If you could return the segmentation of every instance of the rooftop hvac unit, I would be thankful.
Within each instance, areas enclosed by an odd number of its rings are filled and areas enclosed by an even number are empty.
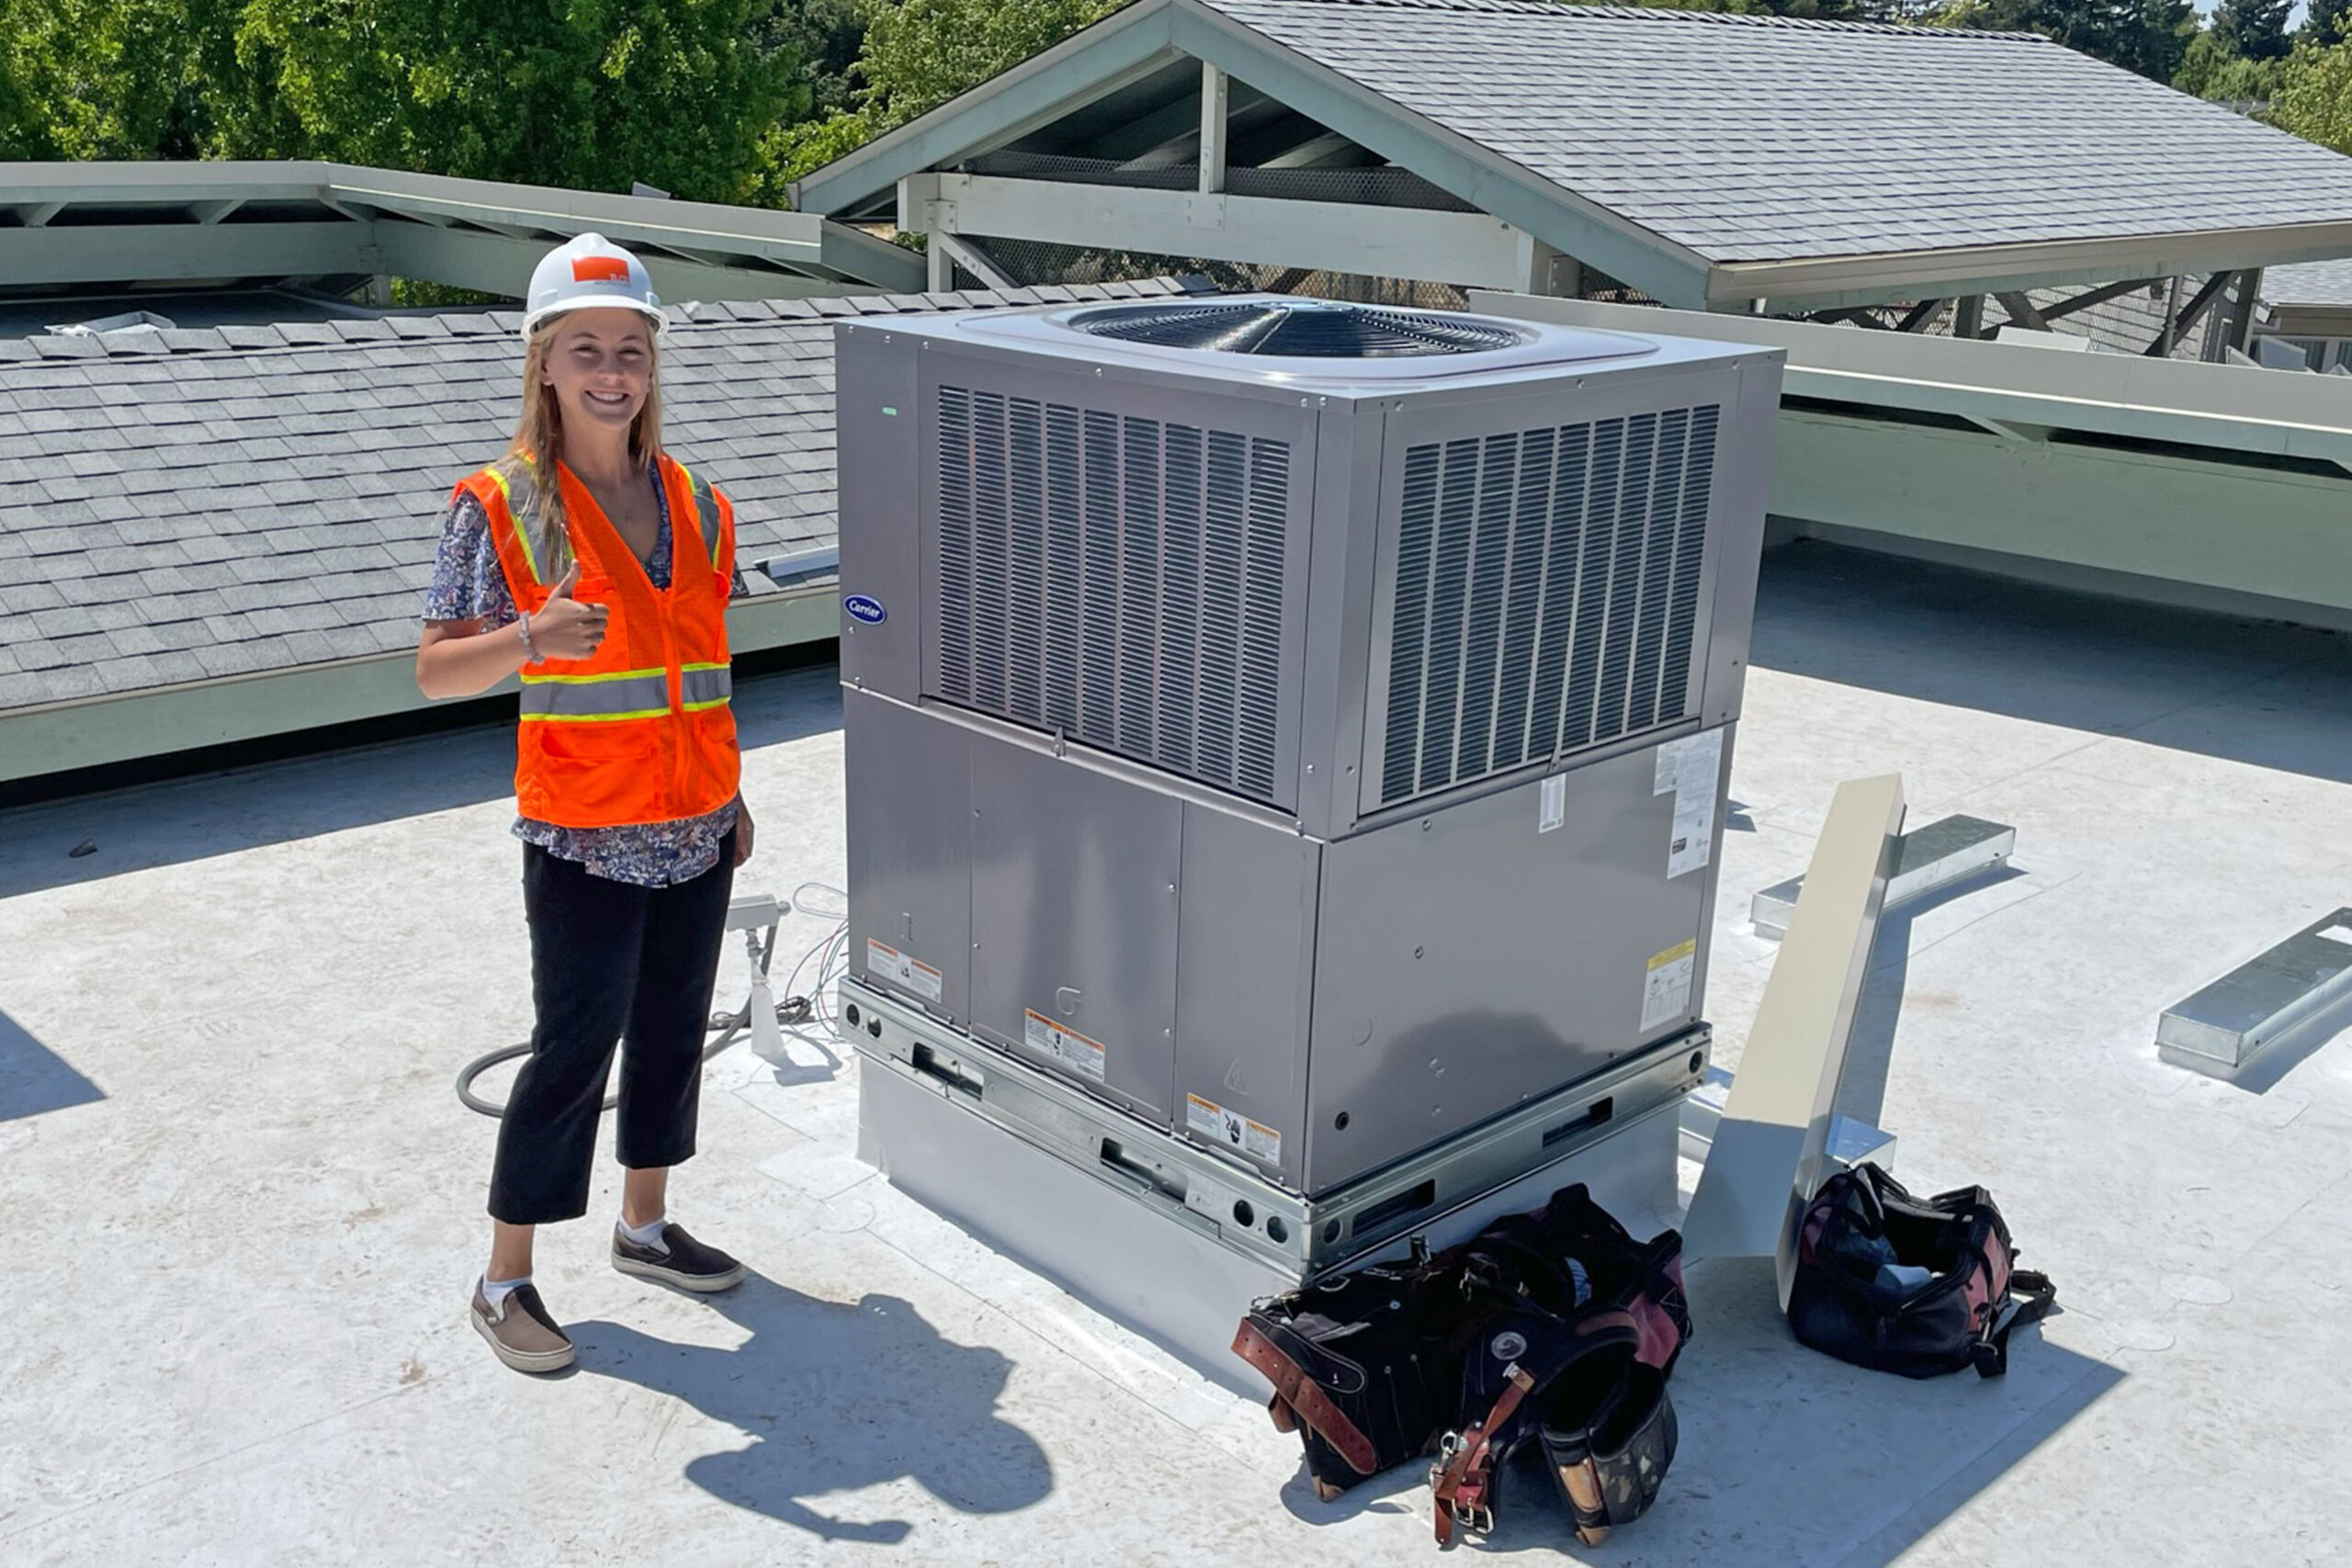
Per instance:
[[[1681,1097],[1705,1062],[1700,1010],[1729,738],[1739,710],[1781,364],[1773,352],[1455,315],[1248,296],[842,323],[837,358],[852,972],[845,994],[871,1066],[940,1095],[1287,1269],[1310,1272]]]

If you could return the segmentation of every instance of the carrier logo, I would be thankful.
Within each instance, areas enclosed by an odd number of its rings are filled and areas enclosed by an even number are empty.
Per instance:
[[[854,594],[844,597],[843,609],[853,618],[867,625],[879,625],[887,620],[887,610],[879,600],[862,594]]]

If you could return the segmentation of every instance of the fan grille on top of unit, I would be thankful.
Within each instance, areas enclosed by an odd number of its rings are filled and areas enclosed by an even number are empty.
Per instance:
[[[1312,358],[1386,358],[1476,353],[1512,347],[1525,341],[1527,335],[1507,325],[1476,318],[1323,301],[1195,303],[1117,308],[1087,313],[1072,324],[1088,334],[1153,345],[1272,356]]]

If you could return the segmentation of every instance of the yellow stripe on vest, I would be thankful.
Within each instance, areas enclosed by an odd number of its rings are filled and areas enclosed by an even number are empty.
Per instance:
[[[493,465],[485,470],[498,487],[506,504],[508,524],[514,533],[534,581],[544,585],[546,580],[539,568],[530,539],[530,535],[515,507],[512,487],[506,476],[499,466]]]

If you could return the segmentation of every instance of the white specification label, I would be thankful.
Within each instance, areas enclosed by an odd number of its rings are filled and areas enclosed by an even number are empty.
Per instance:
[[[893,982],[934,1004],[941,1002],[943,995],[943,976],[940,971],[876,940],[868,939],[869,975]]]
[[[1723,732],[1716,729],[1661,746],[1657,753],[1654,795],[1675,795],[1668,870],[1669,880],[1705,866],[1710,861],[1721,765]]]
[[[1061,1026],[1033,1010],[1026,1010],[1024,1021],[1024,1039],[1030,1049],[1053,1058],[1070,1070],[1099,1083],[1105,1080],[1106,1050],[1101,1043]]]
[[[1186,1122],[1191,1131],[1260,1161],[1274,1165],[1280,1164],[1282,1139],[1279,1132],[1196,1095],[1187,1094]]]
[[[1562,827],[1565,818],[1566,776],[1557,774],[1543,779],[1540,791],[1539,834],[1551,832]]]
[[[1675,947],[1653,955],[1647,962],[1640,1028],[1644,1032],[1689,1012],[1695,975],[1695,941],[1687,941]]]

